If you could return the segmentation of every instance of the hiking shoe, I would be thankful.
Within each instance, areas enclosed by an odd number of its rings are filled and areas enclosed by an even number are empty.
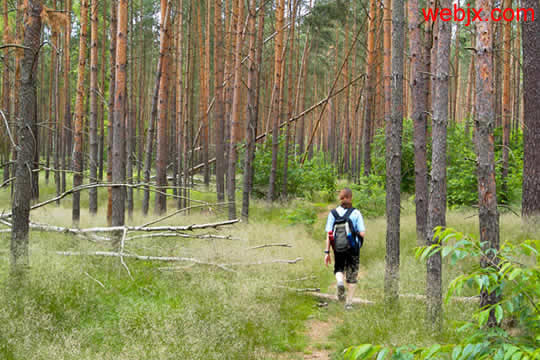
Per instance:
[[[345,306],[345,310],[349,311],[352,310],[353,310],[353,305],[351,304],[346,304]]]
[[[338,299],[340,302],[344,302],[345,300],[345,287],[343,283],[338,283],[337,286],[337,295]]]

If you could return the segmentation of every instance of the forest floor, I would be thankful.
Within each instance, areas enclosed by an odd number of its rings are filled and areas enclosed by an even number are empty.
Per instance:
[[[0,327],[0,359],[339,359],[349,346],[367,343],[394,345],[408,344],[427,345],[437,342],[450,343],[458,339],[455,323],[469,318],[476,304],[451,302],[445,307],[443,332],[435,338],[423,325],[424,303],[413,298],[401,299],[399,309],[385,307],[383,301],[385,218],[366,218],[367,236],[361,255],[360,273],[356,296],[373,301],[374,305],[356,305],[353,311],[346,312],[342,304],[332,301],[324,302],[296,289],[320,288],[322,293],[335,294],[335,281],[331,268],[323,266],[324,228],[327,212],[334,204],[320,199],[314,201],[294,200],[274,205],[254,200],[250,212],[250,222],[210,231],[199,231],[198,234],[229,235],[240,240],[157,238],[132,239],[126,242],[126,252],[141,255],[190,257],[208,263],[230,264],[236,272],[229,272],[212,265],[189,263],[166,263],[125,259],[130,275],[119,259],[93,256],[60,256],[57,251],[81,252],[110,251],[112,246],[106,241],[91,241],[59,233],[30,232],[30,267],[25,278],[15,283],[9,280],[9,233],[0,231]],[[423,294],[425,287],[425,265],[415,259],[416,241],[413,204],[403,200],[400,289],[402,293]],[[54,205],[32,212],[32,221],[60,226],[71,226],[71,202],[67,197],[58,208]],[[501,215],[501,239],[514,242],[540,237],[540,233],[525,229],[519,218],[510,213]],[[226,210],[213,207],[212,211],[193,211],[188,215],[178,215],[159,224],[180,225],[210,222],[225,218]],[[476,234],[478,225],[472,209],[449,211],[448,224],[464,233]],[[83,193],[81,227],[104,226],[106,190],[99,190],[100,212],[93,218],[87,212],[87,195]],[[451,267],[444,265],[444,285],[472,264],[461,264]],[[215,194],[194,190],[193,199],[215,202]],[[157,216],[142,217],[137,208],[129,224],[140,225]],[[9,208],[9,190],[0,190],[0,211]],[[53,197],[54,183],[41,188],[41,200]],[[261,244],[288,243],[291,247],[253,248]],[[273,260],[292,260],[302,258],[294,264],[264,263]],[[135,203],[140,204],[142,192],[135,191]],[[175,203],[169,202],[169,212],[173,211]]]

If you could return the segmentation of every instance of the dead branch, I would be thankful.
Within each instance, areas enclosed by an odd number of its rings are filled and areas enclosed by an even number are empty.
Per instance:
[[[318,293],[320,292],[320,288],[292,288],[284,286],[272,286],[275,288],[285,289],[290,291],[301,292],[305,292],[310,293],[315,292],[313,293]]]
[[[7,48],[15,48],[26,49],[30,50],[30,48],[29,47],[18,44],[2,44],[4,45],[0,45],[0,50]]]
[[[315,297],[327,300],[336,301],[337,303],[338,299],[337,297],[338,296],[329,294],[316,292],[308,292],[307,294]],[[370,305],[375,304],[375,302],[369,300],[358,298],[354,298],[351,300],[353,304]]]
[[[7,118],[2,110],[0,110],[0,114],[2,115],[8,136],[14,149],[17,149],[17,146],[14,140],[10,130],[9,124]],[[1,46],[0,48],[1,50]]]
[[[181,257],[168,257],[150,256],[113,252],[99,251],[82,253],[84,252],[57,251],[55,254],[65,256],[89,256],[112,257],[122,257],[131,258],[136,260],[149,261],[176,262],[191,262],[197,264],[203,265],[214,266],[219,268],[223,270],[231,272],[232,270],[227,268],[225,265],[201,261],[201,260],[193,258]]]
[[[272,247],[286,247],[290,248],[293,247],[289,244],[285,243],[275,243],[273,244],[266,244],[253,247],[247,248],[247,250],[252,250],[265,248]]]
[[[95,278],[91,276],[86,272],[83,273],[92,280],[99,284],[104,290],[105,288],[104,284]]]
[[[278,264],[295,264],[303,260],[304,259],[299,257],[293,260],[280,259],[265,261],[261,261],[249,263],[236,263],[226,264],[229,266],[253,266],[257,265]]]
[[[306,276],[304,277],[295,279],[285,280],[282,282],[294,282],[310,280],[318,278],[315,276]]]
[[[450,299],[453,301],[464,303],[480,301],[480,296],[463,297],[459,296],[452,296]],[[402,298],[410,298],[422,301],[426,301],[426,297],[425,295],[415,294],[400,294],[399,296]]]
[[[56,232],[72,234],[103,233],[105,233],[128,230],[127,231],[143,232],[166,231],[172,232],[179,231],[191,231],[200,229],[213,228],[229,225],[239,222],[238,218],[233,220],[228,220],[220,222],[204,224],[197,224],[181,226],[165,226],[153,227],[131,226],[123,226],[101,227],[77,229],[78,228],[69,228],[50,225],[35,224],[31,227],[37,230],[49,232]]]
[[[126,229],[128,228],[124,228],[123,233],[121,240],[120,259],[120,261],[123,266],[126,270],[129,276],[132,281],[134,280],[128,267],[124,261],[124,253],[125,241],[128,230]]]
[[[184,212],[192,209],[204,207],[208,207],[210,212],[211,210],[212,212],[212,206],[224,206],[229,205],[229,202],[221,202],[223,203],[210,204],[206,204],[190,206],[185,208],[179,209],[172,213],[156,219],[142,225],[142,227],[144,227],[155,224],[162,221],[172,217],[182,212]]]
[[[199,234],[188,234],[173,232],[164,232],[162,233],[156,233],[136,235],[131,237],[126,238],[126,240],[133,240],[143,238],[167,237],[195,238],[200,239],[211,239],[234,240],[243,240],[238,238],[227,235],[202,234],[198,235]]]
[[[94,188],[107,187],[125,187],[130,188],[151,187],[155,187],[154,185],[141,183],[139,184],[122,184],[100,183],[95,183],[93,184],[87,184],[72,188],[59,195],[55,197],[37,204],[33,205],[29,210],[34,210],[36,209],[57,201],[67,196],[79,191],[86,190]],[[168,194],[155,189],[148,189],[151,191],[162,194],[166,196],[177,198],[182,198],[181,196]],[[12,212],[5,214],[1,215],[0,218],[8,218],[12,216]],[[202,201],[190,199],[190,201],[201,203],[209,206],[209,203]]]

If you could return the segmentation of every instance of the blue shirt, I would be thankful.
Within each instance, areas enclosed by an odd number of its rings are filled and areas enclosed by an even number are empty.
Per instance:
[[[362,215],[358,209],[355,209],[349,217],[355,229],[355,233],[361,232],[365,232],[365,227]],[[331,211],[328,216],[326,227],[326,233],[333,231],[333,228],[335,220]],[[341,206],[337,206],[336,210],[339,216],[343,216],[347,210]]]

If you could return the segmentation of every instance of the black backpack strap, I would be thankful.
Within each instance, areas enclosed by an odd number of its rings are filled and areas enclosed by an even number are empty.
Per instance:
[[[335,210],[334,208],[331,212],[334,218],[334,221],[336,221],[341,218],[337,212],[336,208]]]
[[[347,210],[343,216],[344,220],[348,221],[350,216],[355,209],[356,208],[351,208],[347,209]]]

